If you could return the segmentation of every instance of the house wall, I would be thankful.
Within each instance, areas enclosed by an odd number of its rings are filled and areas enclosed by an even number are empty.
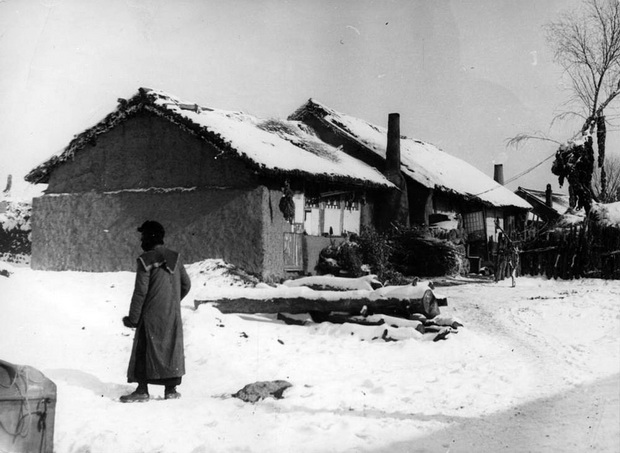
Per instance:
[[[94,190],[99,192],[135,188],[168,187],[246,187],[256,185],[253,175],[239,159],[222,156],[217,148],[185,131],[167,120],[148,112],[142,112],[124,122],[98,137],[96,142],[75,153],[74,158],[55,168],[51,175],[47,193],[76,193]]]
[[[241,159],[226,156],[217,148],[165,119],[148,112],[142,112],[97,137],[97,141],[87,146],[52,171],[46,195],[34,201],[32,267],[36,269],[98,271],[134,270],[136,257],[141,253],[137,226],[147,219],[160,221],[167,230],[166,243],[181,252],[186,263],[212,258],[221,258],[267,280],[277,280],[284,275],[283,232],[291,230],[279,209],[281,182],[262,180]],[[361,207],[361,225],[372,223],[376,218],[373,204]],[[309,265],[313,269],[316,264],[311,257]]]
[[[167,191],[158,190],[52,195],[46,195],[33,200],[32,234],[33,248],[31,265],[33,269],[93,271],[135,271],[135,260],[141,252],[137,227],[147,219],[160,221],[166,229],[166,244],[180,252],[186,264],[210,258],[220,258],[241,267],[248,272],[262,275],[283,273],[277,255],[282,254],[281,225],[276,205],[273,219],[265,223],[264,212],[269,212],[275,194],[261,186],[254,189]],[[280,241],[277,236],[279,227]]]

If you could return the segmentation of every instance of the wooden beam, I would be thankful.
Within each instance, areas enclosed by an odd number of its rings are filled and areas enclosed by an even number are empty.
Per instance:
[[[346,298],[331,300],[319,298],[311,299],[301,297],[254,299],[244,297],[232,299],[228,298],[216,300],[195,300],[194,304],[197,309],[200,304],[210,304],[225,314],[238,313],[250,314],[259,313],[285,313],[296,314],[314,312],[328,313],[333,312],[343,312],[353,314],[360,314],[365,306],[367,313],[386,314],[404,316],[413,313],[421,313],[430,319],[440,314],[437,300],[431,290],[426,290],[422,298],[418,299],[384,298],[373,300],[366,298]]]

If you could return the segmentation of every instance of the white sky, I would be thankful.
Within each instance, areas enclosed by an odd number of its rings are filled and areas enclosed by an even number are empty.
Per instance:
[[[0,0],[0,183],[3,187],[9,172],[19,186],[26,172],[62,149],[74,136],[101,119],[115,107],[117,98],[132,96],[140,86],[162,89],[181,98],[228,110],[242,110],[257,116],[285,118],[311,96],[337,110],[385,127],[390,112],[401,113],[401,133],[427,141],[473,164],[492,177],[494,163],[504,163],[505,180],[535,164],[554,152],[555,145],[535,142],[519,150],[506,148],[505,139],[518,133],[547,129],[552,117],[566,96],[562,91],[561,70],[552,60],[541,26],[578,0],[470,0],[316,1],[294,0],[171,1],[155,0]],[[557,183],[548,163],[511,185],[543,189],[547,182]],[[555,134],[557,139],[566,140],[578,126],[574,124]],[[609,147],[616,140],[612,132]]]

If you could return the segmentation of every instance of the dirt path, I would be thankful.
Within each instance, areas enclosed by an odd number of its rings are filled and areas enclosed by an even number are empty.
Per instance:
[[[552,453],[561,452],[566,453],[590,451],[614,453],[620,451],[620,374],[610,378],[599,380],[552,397],[538,400],[491,416],[479,418],[458,418],[442,417],[441,422],[451,422],[452,426],[426,437],[415,439],[410,442],[395,444],[379,451],[383,452],[432,453],[438,452],[461,453],[521,452]]]
[[[595,451],[615,453],[620,451],[620,374],[597,379],[597,372],[602,369],[620,371],[617,364],[619,324],[618,298],[615,290],[576,286],[560,292],[556,288],[536,287],[521,289],[518,293],[507,288],[491,285],[460,286],[455,292],[446,287],[439,290],[448,293],[451,306],[462,318],[468,320],[468,328],[489,333],[499,341],[506,342],[532,372],[536,378],[529,389],[533,395],[545,395],[517,405],[505,411],[477,417],[438,416],[433,418],[451,426],[430,435],[394,445],[379,451],[402,452],[467,452],[538,452],[542,453]]]

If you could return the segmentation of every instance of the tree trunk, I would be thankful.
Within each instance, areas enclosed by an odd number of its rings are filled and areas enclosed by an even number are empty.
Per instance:
[[[600,200],[604,202],[606,198],[607,184],[607,180],[605,171],[604,167],[605,153],[606,129],[605,117],[602,113],[598,116],[596,125],[597,129],[598,160],[598,167],[600,168],[601,176],[601,187]]]
[[[288,298],[252,299],[246,298],[211,300],[194,300],[195,308],[202,304],[210,304],[225,314],[236,313],[252,314],[257,313],[287,313],[294,314],[314,312],[326,313],[335,312],[342,312],[354,314],[360,314],[365,306],[368,313],[395,315],[408,317],[411,313],[420,313],[431,319],[440,313],[436,298],[431,290],[426,290],[422,299],[410,299],[388,298],[373,300],[365,298],[346,298],[334,300],[320,299],[308,299],[300,297]]]

